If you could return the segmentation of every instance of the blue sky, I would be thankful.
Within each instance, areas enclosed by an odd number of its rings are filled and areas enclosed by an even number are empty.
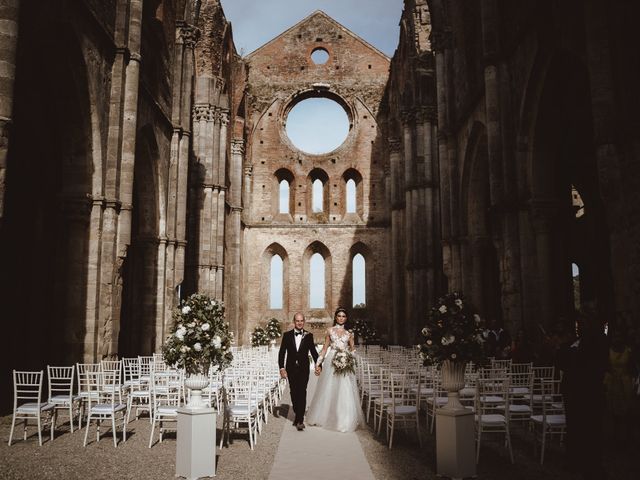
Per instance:
[[[403,7],[403,0],[221,0],[226,17],[232,24],[234,41],[238,52],[247,55],[315,11],[321,10],[390,57],[393,55],[399,38],[399,22]]]

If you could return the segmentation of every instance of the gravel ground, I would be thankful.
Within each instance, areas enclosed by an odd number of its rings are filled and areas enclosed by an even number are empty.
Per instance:
[[[46,441],[42,447],[38,447],[35,427],[28,430],[29,436],[26,443],[19,438],[11,447],[7,446],[11,417],[6,415],[0,421],[0,479],[77,479],[81,478],[102,479],[173,479],[175,472],[175,434],[169,433],[161,444],[156,443],[150,450],[147,446],[150,430],[148,419],[142,418],[129,424],[126,442],[114,449],[110,433],[104,435],[99,443],[95,443],[95,434],[92,428],[89,437],[90,443],[86,448],[82,447],[84,431],[70,434],[67,423],[59,427],[53,442]],[[435,441],[433,435],[423,433],[423,447],[419,448],[413,434],[400,432],[394,439],[393,450],[388,450],[383,435],[376,437],[369,428],[358,430],[358,437],[377,480],[419,480],[435,479]],[[540,466],[532,451],[532,444],[527,432],[516,430],[513,435],[515,465],[510,464],[506,450],[498,439],[483,444],[477,479],[496,480],[516,479],[521,480],[557,479],[578,480],[577,476],[562,469],[562,448],[555,443],[548,449],[544,466]],[[255,480],[268,478],[283,428],[291,423],[283,416],[271,416],[258,440],[258,444],[254,451],[250,450],[246,435],[237,435],[230,446],[217,451],[217,480],[238,479]],[[636,442],[627,444],[622,451],[610,447],[604,456],[610,479],[623,480],[640,478],[639,466],[636,460],[640,444]]]

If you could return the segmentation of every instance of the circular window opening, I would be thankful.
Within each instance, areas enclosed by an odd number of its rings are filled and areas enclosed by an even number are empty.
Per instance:
[[[319,65],[325,64],[328,60],[329,58],[329,54],[327,50],[323,48],[317,48],[313,50],[311,54],[311,58],[314,64]]]
[[[295,147],[304,152],[312,154],[322,154],[331,152],[341,145],[347,138],[349,131],[349,120],[346,110],[337,102],[328,98],[309,98],[299,102],[290,111],[286,120],[286,131],[287,135]]]

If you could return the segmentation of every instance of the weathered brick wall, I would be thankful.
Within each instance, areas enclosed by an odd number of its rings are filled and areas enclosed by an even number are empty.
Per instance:
[[[245,186],[243,264],[244,268],[243,303],[247,335],[259,323],[271,317],[289,321],[295,311],[301,310],[310,317],[329,321],[337,305],[351,307],[350,248],[359,241],[367,247],[367,316],[381,326],[388,320],[390,307],[387,242],[389,212],[385,203],[382,157],[373,144],[379,132],[375,117],[388,75],[389,59],[322,13],[318,11],[248,56],[247,139],[246,165],[251,167],[250,184]],[[324,84],[324,89],[346,106],[351,118],[351,128],[347,140],[334,151],[324,155],[309,155],[296,149],[287,138],[284,128],[286,115],[294,102],[313,91],[313,84]],[[305,249],[316,240],[322,242],[330,252],[331,274],[327,271],[327,308],[313,311],[309,309],[308,292],[309,279],[303,267]],[[281,245],[287,253],[285,273],[285,302],[282,310],[269,310],[269,268],[263,257],[267,247],[274,243]],[[328,174],[328,210],[321,215],[311,213],[311,195],[308,175],[316,167]],[[274,173],[284,167],[294,175],[289,192],[293,197],[291,215],[277,215],[278,184]],[[353,168],[363,177],[358,198],[359,214],[345,214],[345,181],[342,174]],[[329,53],[329,60],[323,65],[315,65],[309,55],[319,46]]]

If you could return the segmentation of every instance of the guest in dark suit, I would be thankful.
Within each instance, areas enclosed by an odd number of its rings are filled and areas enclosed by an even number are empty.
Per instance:
[[[281,377],[288,379],[295,418],[293,424],[300,431],[305,428],[304,421],[306,406],[307,387],[310,368],[309,357],[310,353],[316,365],[315,372],[317,376],[322,368],[317,365],[318,354],[313,338],[313,334],[304,330],[305,316],[299,312],[294,315],[294,329],[286,332],[283,335],[278,358]]]

